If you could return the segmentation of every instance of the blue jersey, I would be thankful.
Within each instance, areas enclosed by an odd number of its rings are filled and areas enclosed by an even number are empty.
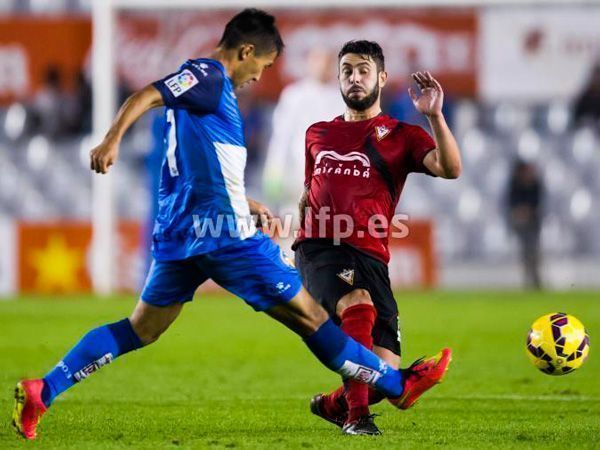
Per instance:
[[[224,67],[217,61],[209,59],[196,59],[185,62],[178,71],[153,84],[160,92],[166,107],[164,133],[165,157],[162,164],[159,194],[159,209],[153,232],[153,257],[159,261],[181,260],[229,246],[256,234],[245,193],[244,174],[247,153],[243,133],[243,123],[231,80],[227,77]]]

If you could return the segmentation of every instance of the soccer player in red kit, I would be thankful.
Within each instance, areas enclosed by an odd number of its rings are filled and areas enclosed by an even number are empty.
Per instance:
[[[462,170],[458,146],[442,114],[443,92],[441,85],[427,72],[418,72],[412,75],[420,92],[409,89],[415,108],[428,118],[434,139],[422,128],[398,121],[382,113],[380,105],[380,93],[387,80],[382,49],[376,42],[350,40],[339,53],[339,79],[341,94],[347,106],[345,113],[331,121],[313,124],[306,132],[306,166],[305,191],[300,204],[302,226],[294,246],[296,262],[306,288],[340,323],[344,331],[395,367],[399,367],[400,355],[397,305],[392,293],[387,267],[389,261],[388,234],[407,175],[414,172],[451,179],[457,178]],[[318,394],[311,401],[311,412],[340,427],[347,434],[380,434],[368,407],[384,398],[366,385],[354,380],[347,380],[339,389],[327,395]],[[450,349],[445,349],[435,357],[419,360],[404,371],[407,386],[418,381],[420,394],[441,380],[450,360]],[[407,408],[415,402],[418,395],[406,403]]]

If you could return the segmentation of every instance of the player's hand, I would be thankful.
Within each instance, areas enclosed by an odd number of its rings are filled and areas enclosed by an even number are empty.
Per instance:
[[[269,208],[262,204],[249,198],[247,198],[251,214],[257,216],[257,227],[270,227],[274,217],[272,213]]]
[[[118,157],[119,143],[115,141],[105,139],[102,143],[90,151],[90,167],[92,171],[103,174],[107,173],[110,166],[112,166]]]
[[[269,209],[265,207],[266,208],[258,213],[257,226],[261,228],[265,228],[265,226],[268,230],[271,226],[274,217],[270,210]]]
[[[444,95],[443,90],[439,82],[427,71],[423,72],[417,72],[412,74],[412,77],[419,87],[420,95],[418,95],[410,86],[408,89],[409,94],[417,111],[427,116],[436,116],[442,114],[442,108]]]

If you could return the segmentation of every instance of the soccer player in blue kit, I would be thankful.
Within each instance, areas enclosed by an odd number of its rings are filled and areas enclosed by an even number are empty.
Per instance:
[[[104,174],[117,159],[121,138],[129,127],[151,108],[165,106],[165,157],[163,161],[159,194],[159,211],[153,231],[153,262],[139,300],[130,317],[89,331],[50,372],[40,379],[21,380],[16,386],[13,424],[18,432],[27,439],[35,439],[38,422],[57,396],[119,356],[155,342],[178,316],[185,302],[191,301],[197,287],[210,278],[258,311],[263,311],[301,336],[310,350],[325,366],[346,378],[357,379],[381,391],[397,407],[405,409],[439,380],[449,364],[449,358],[433,359],[418,370],[396,370],[342,332],[302,286],[300,277],[294,268],[287,264],[278,246],[254,226],[252,214],[268,216],[268,210],[259,203],[246,198],[244,180],[246,157],[242,121],[234,89],[259,80],[264,70],[272,65],[283,49],[283,43],[272,16],[260,10],[248,9],[238,14],[227,24],[221,40],[209,58],[190,59],[178,71],[138,91],[124,102],[102,143],[91,151],[91,170]]]

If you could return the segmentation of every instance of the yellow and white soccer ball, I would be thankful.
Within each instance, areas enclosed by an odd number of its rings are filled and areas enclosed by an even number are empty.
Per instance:
[[[564,313],[551,313],[538,318],[532,325],[527,338],[527,353],[532,363],[543,372],[550,375],[563,375],[578,369],[585,361],[589,354],[589,337],[583,324],[574,316]]]

